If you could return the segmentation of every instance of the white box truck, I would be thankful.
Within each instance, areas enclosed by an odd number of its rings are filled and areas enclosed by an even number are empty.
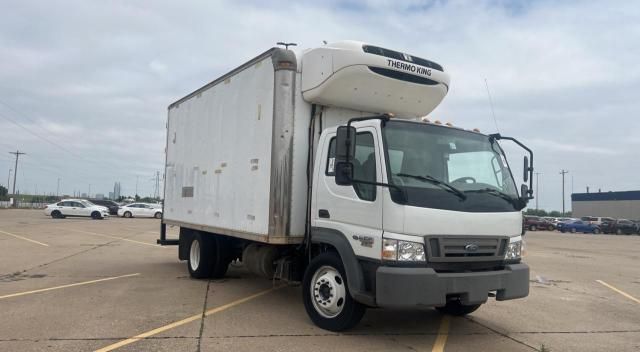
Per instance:
[[[304,306],[314,324],[331,331],[345,330],[357,324],[368,307],[407,307],[430,306],[448,314],[467,315],[492,297],[503,301],[529,295],[529,267],[521,261],[523,227],[521,211],[531,197],[533,156],[530,150],[513,138],[482,133],[429,121],[425,118],[443,99],[449,88],[449,76],[439,64],[423,58],[359,42],[342,41],[297,53],[274,47],[170,105],[168,111],[163,219],[158,244],[178,246],[179,260],[185,260],[192,278],[223,277],[230,262],[239,258],[250,272],[267,277],[301,282]],[[524,182],[519,193],[499,140],[510,139],[531,154],[524,158]],[[167,239],[166,225],[179,226],[179,239]]]

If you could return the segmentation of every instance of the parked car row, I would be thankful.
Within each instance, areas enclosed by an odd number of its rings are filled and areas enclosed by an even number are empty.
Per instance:
[[[109,200],[64,199],[59,202],[47,205],[44,210],[46,215],[55,218],[78,217],[90,217],[94,219],[102,219],[107,218],[111,215],[115,215],[126,218],[139,217],[150,217],[160,219],[162,216],[162,208],[161,204],[140,203],[134,203],[123,205],[117,203]]]
[[[575,233],[577,232],[599,234],[599,233],[612,234],[640,234],[640,221],[634,221],[626,219],[616,219],[608,217],[597,217],[587,216],[579,219],[575,218],[559,218],[531,216],[525,216],[523,225],[525,229],[530,231],[543,230],[552,231],[557,230],[563,233],[568,232]]]

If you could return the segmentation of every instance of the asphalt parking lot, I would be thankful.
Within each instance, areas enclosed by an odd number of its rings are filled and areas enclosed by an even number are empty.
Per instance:
[[[640,236],[562,234],[542,231],[527,233],[526,261],[531,265],[531,293],[526,299],[503,302],[491,301],[467,318],[442,316],[432,309],[408,311],[369,309],[359,326],[345,334],[330,333],[316,328],[305,315],[299,287],[282,285],[253,276],[235,263],[224,280],[201,281],[190,279],[184,262],[177,261],[177,247],[155,246],[160,220],[111,218],[107,220],[73,219],[52,219],[35,210],[0,210],[0,351],[369,351],[640,351]]]

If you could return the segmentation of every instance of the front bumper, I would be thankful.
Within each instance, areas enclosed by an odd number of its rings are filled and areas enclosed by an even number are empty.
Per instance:
[[[494,271],[459,273],[437,273],[431,268],[378,267],[376,274],[376,305],[384,307],[442,306],[446,304],[448,296],[457,296],[464,305],[486,303],[490,291],[496,291],[496,300],[506,300],[526,297],[529,292],[529,268],[527,264],[507,264],[503,270]]]

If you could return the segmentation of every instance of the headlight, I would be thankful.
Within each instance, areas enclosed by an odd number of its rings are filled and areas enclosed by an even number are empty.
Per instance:
[[[412,242],[389,239],[383,239],[382,255],[382,259],[386,260],[406,262],[415,261],[425,261],[426,257],[423,243]]]
[[[505,256],[505,260],[511,260],[520,259],[522,254],[522,251],[523,243],[521,239],[513,242],[510,242],[507,248]]]

